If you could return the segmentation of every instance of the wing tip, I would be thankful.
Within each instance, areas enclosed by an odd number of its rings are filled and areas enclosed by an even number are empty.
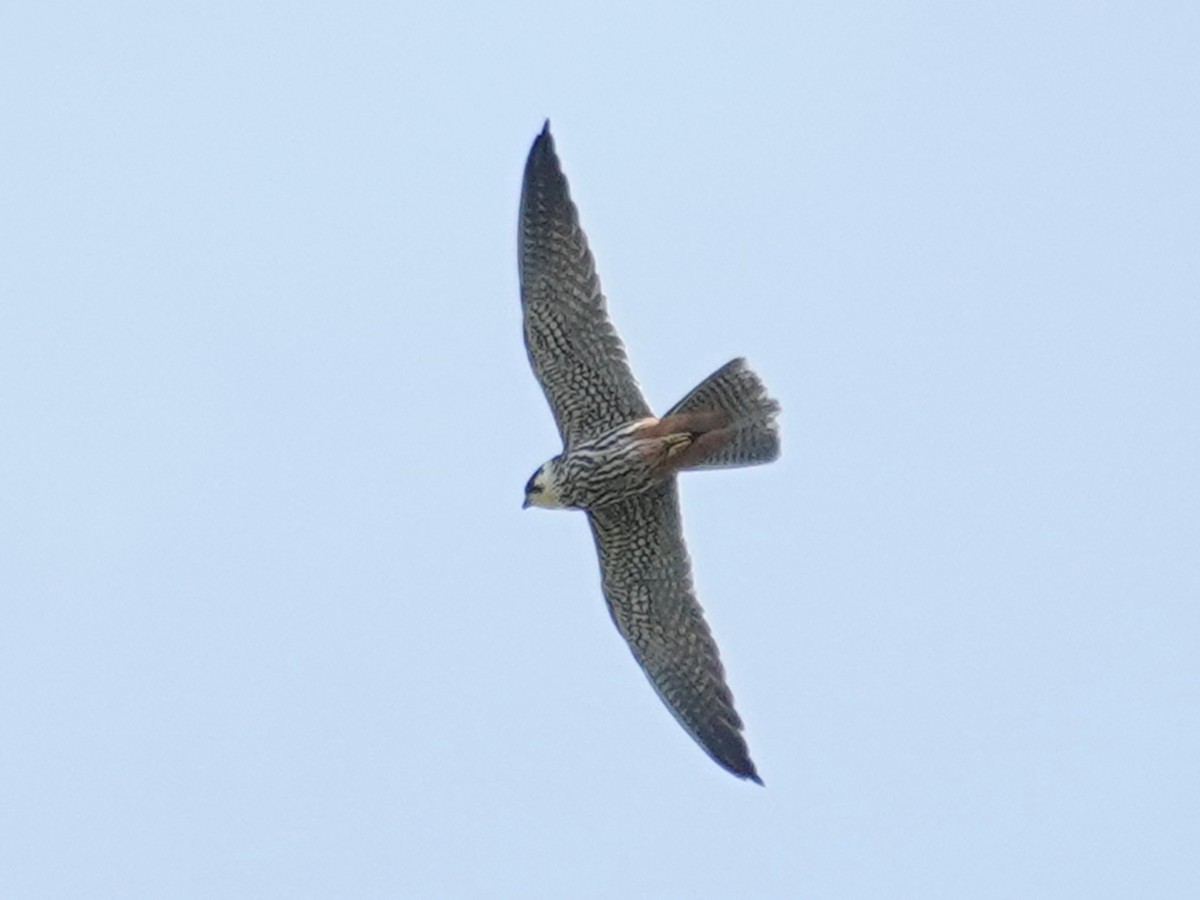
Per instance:
[[[550,130],[550,120],[546,119],[542,129],[535,138],[529,151],[525,167],[523,183],[523,204],[531,191],[536,194],[567,195],[565,180],[557,154],[555,142]]]
[[[535,138],[530,151],[529,160],[531,164],[537,159],[548,157],[554,158],[556,156],[554,139],[550,129],[550,121],[547,117],[542,129]]]
[[[741,724],[740,720],[723,734],[719,735],[710,733],[706,735],[700,734],[686,725],[684,727],[697,743],[718,766],[738,778],[752,782],[760,786],[765,786],[750,756],[749,751],[741,731]],[[730,706],[729,712],[736,716]]]
[[[758,774],[755,766],[748,756],[743,756],[740,760],[734,762],[718,760],[719,764],[732,774],[741,779],[752,782],[760,786],[765,787],[764,782]]]

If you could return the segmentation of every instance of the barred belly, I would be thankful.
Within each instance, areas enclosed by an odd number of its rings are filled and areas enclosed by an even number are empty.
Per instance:
[[[565,505],[585,509],[594,509],[627,497],[647,492],[659,484],[668,474],[662,466],[668,452],[662,437],[645,438],[640,436],[654,420],[641,420],[620,427],[592,441],[580,445],[561,458],[558,475],[560,496]]]

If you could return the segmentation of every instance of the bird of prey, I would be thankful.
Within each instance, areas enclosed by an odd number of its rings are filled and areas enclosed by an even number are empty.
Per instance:
[[[738,467],[770,462],[779,455],[778,406],[743,359],[735,359],[709,376],[661,418],[653,415],[630,370],[624,348],[609,319],[589,247],[570,196],[547,122],[533,144],[525,167],[519,215],[518,249],[524,337],[532,368],[547,397],[564,445],[563,451],[540,467],[526,485],[525,506],[583,509],[587,514],[599,556],[603,591],[613,621],[659,696],[681,725],[718,764],[739,777],[762,783],[750,758],[716,646],[695,595],[681,524],[675,474],[681,470]]]

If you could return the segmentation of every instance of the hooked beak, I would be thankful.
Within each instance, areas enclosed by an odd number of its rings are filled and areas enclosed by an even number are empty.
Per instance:
[[[526,509],[530,507],[530,501],[527,495],[522,504],[522,509]]]

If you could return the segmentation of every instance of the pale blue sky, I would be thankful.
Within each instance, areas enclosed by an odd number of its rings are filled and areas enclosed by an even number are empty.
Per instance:
[[[1193,3],[1077,3],[510,4],[6,3],[0,14],[0,894],[6,898],[138,897],[1189,898],[1200,896],[1200,88],[1200,7]],[[728,358],[745,354],[783,404],[784,458],[773,467],[687,476],[681,490],[696,576],[766,788],[737,781],[710,762],[660,706],[609,622],[583,517],[520,509],[524,480],[558,445],[520,341],[514,224],[524,156],[549,115],[614,314],[648,398],[661,410]]]

